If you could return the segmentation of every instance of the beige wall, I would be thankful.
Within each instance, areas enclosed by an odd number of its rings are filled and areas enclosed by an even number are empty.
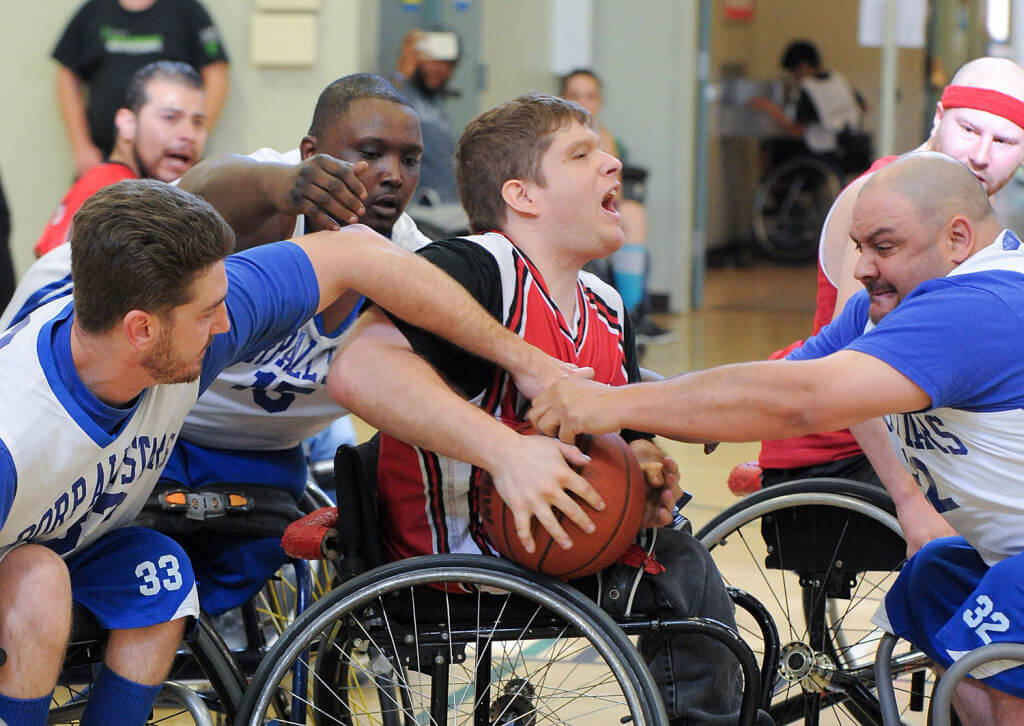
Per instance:
[[[0,14],[0,43],[8,60],[0,71],[0,92],[5,100],[4,141],[0,148],[0,169],[12,214],[12,247],[16,270],[23,271],[32,260],[31,248],[72,179],[73,167],[56,103],[54,87],[55,65],[49,56],[57,38],[82,0],[46,0],[42,2],[19,2],[4,0]],[[296,146],[307,129],[318,93],[334,78],[360,70],[375,70],[378,7],[373,0],[324,0],[317,28],[317,61],[311,68],[271,69],[254,67],[248,60],[250,0],[202,0],[221,30],[231,60],[231,91],[223,116],[208,144],[207,153],[248,152],[264,145],[287,150]]]
[[[488,0],[481,3],[482,16],[481,61],[486,69],[486,85],[480,96],[480,109],[489,108],[522,94],[533,91],[552,93],[557,92],[557,83],[552,69],[551,50],[551,3],[547,0],[517,0],[513,2]]]
[[[870,107],[865,123],[872,132],[877,129],[878,96],[881,65],[881,49],[861,47],[857,41],[859,3],[846,0],[774,0],[756,3],[754,19],[749,22],[726,21],[723,16],[723,0],[714,0],[712,39],[712,77],[718,79],[724,64],[744,64],[748,77],[767,80],[779,77],[779,58],[789,41],[799,38],[810,40],[818,46],[825,67],[839,69],[862,94]],[[708,247],[713,248],[749,232],[749,212],[756,175],[749,172],[757,162],[756,142],[746,139],[720,144],[712,121]],[[924,78],[924,50],[903,48],[899,53],[896,143],[899,149],[911,149],[923,140]]]

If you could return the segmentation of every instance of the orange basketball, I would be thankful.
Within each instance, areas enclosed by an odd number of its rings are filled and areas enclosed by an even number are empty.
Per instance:
[[[601,495],[606,505],[605,511],[598,512],[577,498],[596,526],[593,534],[586,534],[563,513],[556,509],[556,516],[573,542],[573,548],[563,550],[535,518],[532,523],[536,548],[532,554],[525,551],[516,533],[512,514],[486,474],[482,477],[479,492],[480,512],[484,531],[493,548],[503,556],[527,568],[565,580],[583,577],[599,571],[619,560],[636,537],[641,525],[648,489],[644,476],[635,455],[621,436],[611,433],[597,436],[580,435],[575,444],[584,453],[591,457],[591,461],[582,467],[574,467]],[[536,434],[528,425],[517,427],[521,434]]]

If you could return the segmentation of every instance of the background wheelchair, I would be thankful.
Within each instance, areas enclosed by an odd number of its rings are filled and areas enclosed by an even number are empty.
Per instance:
[[[844,132],[840,136],[838,152],[827,154],[811,154],[802,141],[793,139],[772,139],[766,142],[765,155],[768,159],[768,170],[761,179],[755,192],[752,213],[753,236],[757,247],[771,259],[786,262],[799,262],[815,259],[820,235],[830,206],[848,180],[867,169],[872,159],[871,136],[861,132]]]
[[[815,478],[779,484],[748,495],[710,521],[696,536],[707,546],[727,583],[741,582],[766,605],[780,632],[782,643],[779,666],[768,689],[769,712],[777,723],[883,724],[875,686],[874,661],[883,634],[869,620],[905,560],[905,545],[891,500],[882,488],[847,479]],[[887,658],[889,678],[893,679],[901,711],[923,711],[930,691],[929,658],[905,643]],[[759,654],[758,628],[738,622],[743,639]]]
[[[364,724],[469,723],[478,724],[605,723],[663,724],[668,722],[655,684],[631,638],[651,628],[672,629],[723,642],[741,661],[745,689],[740,723],[753,724],[761,698],[760,664],[736,634],[716,622],[694,619],[612,618],[579,590],[502,560],[485,556],[437,555],[384,564],[376,529],[375,486],[354,449],[342,447],[336,460],[339,506],[338,547],[345,553],[337,565],[343,584],[316,602],[292,624],[270,650],[257,671],[240,707],[239,725],[271,722]],[[762,615],[762,640],[772,640],[772,622]],[[759,613],[756,602],[737,593],[737,602]]]

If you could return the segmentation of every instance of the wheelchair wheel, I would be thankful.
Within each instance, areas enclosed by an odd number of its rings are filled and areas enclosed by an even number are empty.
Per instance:
[[[835,169],[821,160],[810,156],[800,156],[784,162],[764,175],[755,193],[752,217],[752,223],[755,240],[760,249],[772,259],[787,262],[807,261],[816,257],[821,230],[830,206],[842,188],[841,180]]]
[[[656,687],[638,651],[611,618],[582,594],[564,584],[497,559],[479,556],[435,555],[389,564],[356,577],[319,600],[290,626],[261,663],[246,694],[240,714],[239,724],[262,724],[272,720],[276,701],[287,701],[287,713],[276,716],[291,723],[373,724],[470,723],[533,725],[543,723],[607,723],[662,724],[668,722]]]
[[[776,724],[797,723],[882,724],[874,689],[873,664],[882,632],[870,620],[905,560],[905,544],[888,495],[880,488],[849,480],[821,478],[803,480],[772,486],[750,495],[720,514],[699,531],[696,537],[708,547],[727,584],[741,586],[764,604],[776,622],[782,645],[779,669],[774,679],[770,712]],[[905,644],[891,659],[894,684],[903,711],[921,711],[920,723],[924,723],[924,695],[930,692],[929,658]],[[757,654],[762,635],[757,628],[738,621],[741,636]]]

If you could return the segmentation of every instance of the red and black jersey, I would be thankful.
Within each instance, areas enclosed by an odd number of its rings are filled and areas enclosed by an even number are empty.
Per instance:
[[[565,362],[595,368],[595,380],[618,386],[640,379],[632,332],[618,292],[595,276],[584,272],[578,274],[576,307],[572,319],[566,319],[549,295],[541,275],[526,255],[502,234],[494,233],[437,242],[419,252],[457,279],[495,317],[526,340]],[[378,486],[384,538],[393,558],[439,552],[481,553],[490,551],[480,534],[473,482],[481,473],[475,467],[382,435],[378,471]],[[522,421],[529,403],[519,394],[510,375],[490,363],[457,348],[427,332],[392,318],[417,353],[429,361],[449,383],[468,397],[471,402],[504,421]],[[409,415],[430,415],[421,411]]]

